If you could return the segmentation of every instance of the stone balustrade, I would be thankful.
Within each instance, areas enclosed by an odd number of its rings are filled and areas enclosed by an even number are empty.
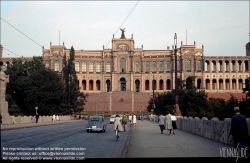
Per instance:
[[[228,136],[231,126],[231,118],[225,118],[224,121],[217,120],[219,119],[217,118],[213,118],[210,120],[209,120],[205,117],[201,118],[201,119],[197,117],[194,118],[190,117],[177,117],[177,122],[176,120],[177,128],[178,129],[195,134],[211,139],[221,142],[225,144],[233,145],[233,141],[232,136]],[[248,132],[250,135],[250,118],[247,118],[248,128]],[[156,115],[153,121],[158,122],[158,118]]]
[[[18,124],[31,123],[35,123],[36,121],[36,120],[35,116],[9,116],[9,118],[3,120],[3,124]],[[39,116],[38,123],[41,122],[51,122],[53,116]],[[59,116],[59,120],[62,121],[66,120],[70,120],[73,118],[69,115],[65,115],[63,116]]]

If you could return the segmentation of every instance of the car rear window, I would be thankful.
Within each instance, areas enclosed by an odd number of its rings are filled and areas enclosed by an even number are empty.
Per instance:
[[[91,118],[91,121],[99,121],[99,118]]]

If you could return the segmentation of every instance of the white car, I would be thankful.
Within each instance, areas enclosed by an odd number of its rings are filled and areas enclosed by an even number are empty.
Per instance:
[[[111,115],[110,118],[110,124],[114,123],[116,115]]]

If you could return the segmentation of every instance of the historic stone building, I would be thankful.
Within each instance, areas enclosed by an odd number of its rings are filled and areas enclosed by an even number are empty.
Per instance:
[[[174,47],[168,47],[164,50],[144,50],[143,45],[139,48],[135,48],[133,34],[130,38],[126,38],[123,31],[121,37],[112,39],[112,49],[103,48],[102,50],[75,50],[75,68],[79,83],[80,90],[85,93],[89,94],[88,101],[85,107],[85,112],[144,112],[148,104],[148,100],[152,97],[152,93],[160,93],[170,91],[175,88],[175,55]],[[177,79],[185,80],[189,77],[196,77],[194,83],[198,90],[204,90],[208,93],[208,97],[219,97],[229,99],[231,93],[240,100],[246,98],[242,90],[249,81],[249,76],[250,42],[246,46],[246,56],[204,56],[204,46],[197,48],[195,43],[192,45],[181,45],[177,50]],[[67,59],[71,50],[62,45],[54,45],[50,42],[50,49],[42,49],[42,56],[46,67],[61,72],[63,67],[63,55],[66,54]],[[1,65],[12,64],[12,58],[1,58]],[[32,58],[22,58],[24,61]]]

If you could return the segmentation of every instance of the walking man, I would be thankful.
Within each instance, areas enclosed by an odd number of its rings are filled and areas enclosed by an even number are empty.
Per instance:
[[[248,128],[246,118],[244,115],[240,114],[240,108],[238,107],[234,107],[234,113],[235,113],[233,117],[232,118],[231,123],[231,127],[230,131],[228,135],[232,135],[234,142],[234,147],[237,148],[239,144],[242,148],[246,147],[246,138],[248,135]]]
[[[160,128],[161,134],[163,134],[163,130],[166,128],[164,128],[165,122],[165,116],[164,116],[161,114],[160,113],[158,124],[159,122],[159,126]]]
[[[36,116],[36,123],[38,123],[39,116],[37,112],[35,118]]]

